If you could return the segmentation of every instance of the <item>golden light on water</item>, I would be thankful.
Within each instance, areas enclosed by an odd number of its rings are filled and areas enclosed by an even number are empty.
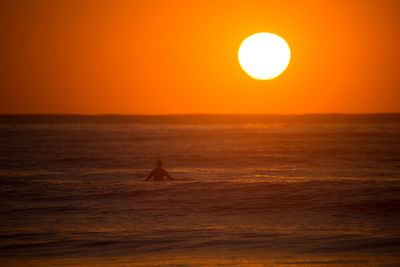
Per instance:
[[[247,74],[256,79],[263,80],[273,79],[282,73],[287,67],[289,63],[291,54],[290,49],[286,41],[282,38],[275,34],[269,33],[257,33],[245,39],[242,43],[239,49],[238,56],[240,64],[243,69]]]

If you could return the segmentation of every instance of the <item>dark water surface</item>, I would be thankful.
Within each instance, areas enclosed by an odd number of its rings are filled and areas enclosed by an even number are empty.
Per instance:
[[[107,264],[148,266],[165,265],[177,266],[290,264],[294,265],[400,265],[400,114],[380,115],[245,116],[0,116],[0,262],[4,265],[30,264],[37,265],[103,265]],[[143,182],[158,158],[163,159],[165,167],[176,180],[171,182]]]

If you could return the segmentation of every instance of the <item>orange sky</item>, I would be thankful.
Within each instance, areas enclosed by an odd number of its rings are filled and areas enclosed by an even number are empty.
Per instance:
[[[22,1],[10,0],[0,2],[1,58],[0,113],[166,114],[177,113],[321,113],[329,112],[354,113],[400,112],[400,86],[399,20],[400,0],[289,1],[280,0],[174,1],[110,1]],[[291,48],[292,58],[287,70],[275,80],[254,80],[241,69],[237,59],[237,51],[243,39],[256,32],[272,32],[284,38]]]

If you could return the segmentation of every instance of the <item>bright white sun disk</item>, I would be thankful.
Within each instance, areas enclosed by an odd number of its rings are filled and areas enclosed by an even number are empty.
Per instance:
[[[272,33],[257,33],[245,39],[242,43],[239,49],[238,56],[240,64],[244,71],[252,77],[261,80],[272,79],[276,77],[284,71],[288,65],[290,60],[290,48],[284,39]]]

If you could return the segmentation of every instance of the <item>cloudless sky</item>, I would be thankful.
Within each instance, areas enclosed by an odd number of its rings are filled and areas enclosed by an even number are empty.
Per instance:
[[[2,0],[0,4],[0,29],[1,33],[0,52],[0,113],[142,114],[203,113],[266,113],[270,114],[307,113],[357,113],[400,112],[400,41],[400,21],[399,16],[400,0],[317,0],[293,1],[277,0],[165,1],[159,0],[137,1],[76,1],[72,0],[46,1]],[[273,80],[262,81],[252,79],[241,68],[237,59],[237,51],[242,40],[256,32],[272,32],[285,39],[291,48],[292,58],[286,71]]]

